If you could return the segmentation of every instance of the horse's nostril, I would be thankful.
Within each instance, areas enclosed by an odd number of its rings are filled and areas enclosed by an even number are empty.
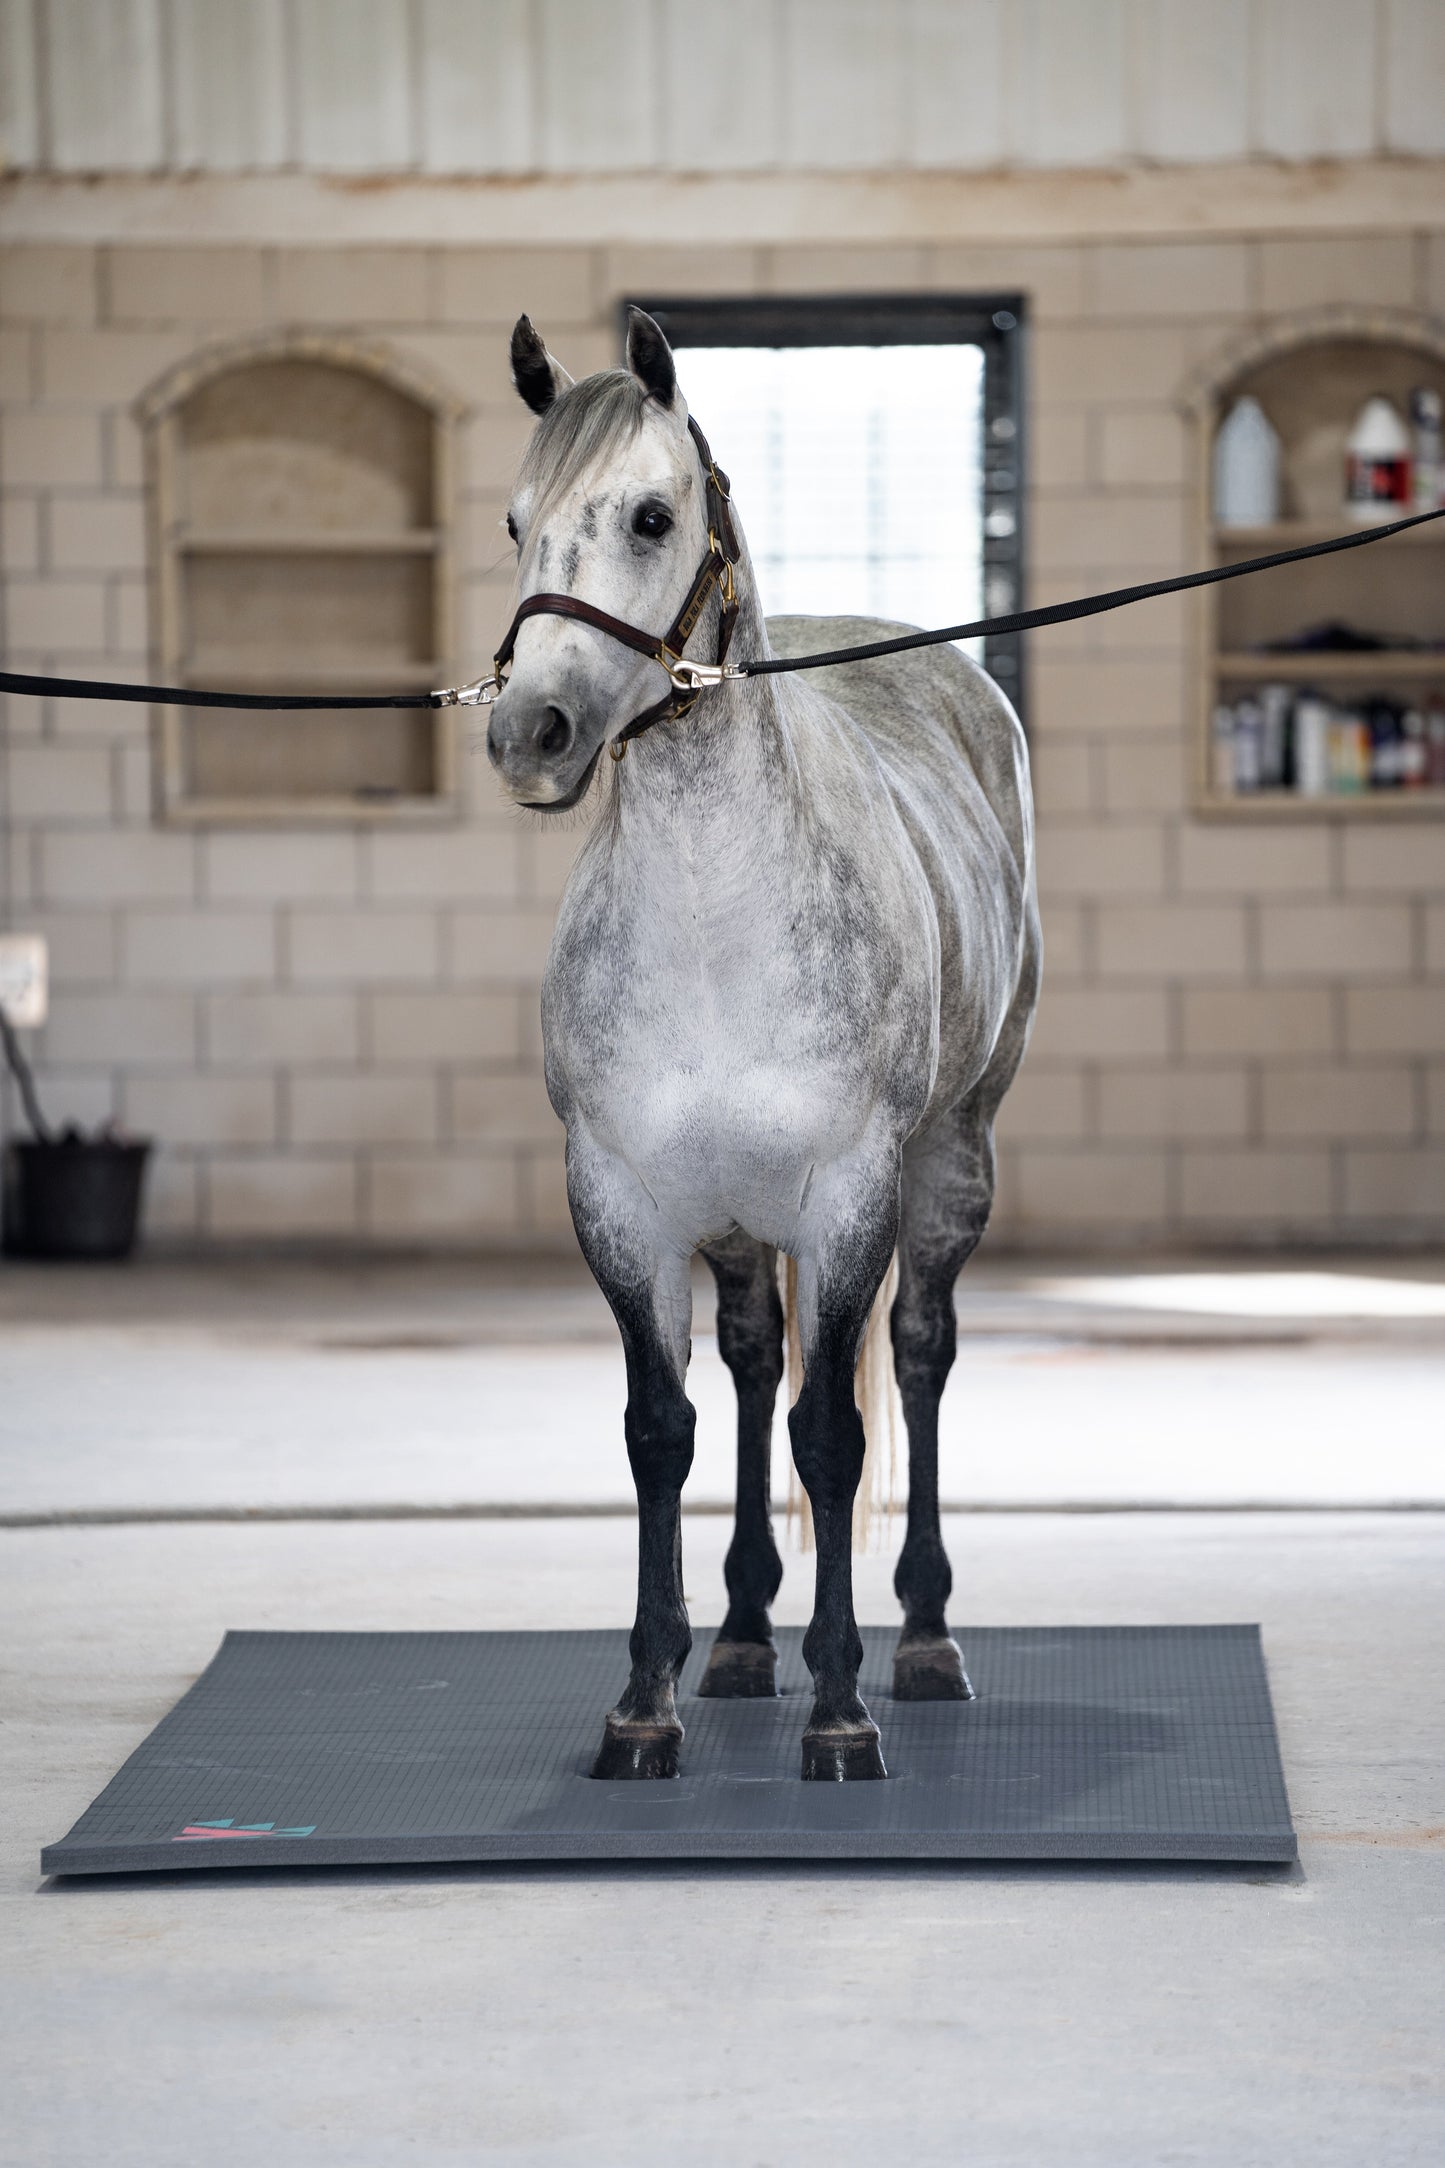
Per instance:
[[[489,722],[486,737],[486,749],[488,758],[493,766],[498,766],[502,758],[502,751],[497,731],[496,720],[494,716]]]
[[[538,751],[548,756],[559,755],[567,749],[572,739],[572,727],[566,715],[557,707],[549,706],[545,712],[545,720],[537,738]]]

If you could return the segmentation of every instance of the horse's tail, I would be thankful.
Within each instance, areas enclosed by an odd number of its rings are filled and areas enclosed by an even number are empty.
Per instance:
[[[854,1505],[852,1537],[854,1552],[864,1552],[888,1535],[895,1509],[897,1481],[898,1396],[894,1371],[889,1320],[899,1278],[896,1253],[875,1296],[855,1371],[855,1399],[863,1419],[865,1435],[865,1461]],[[802,1387],[803,1367],[797,1309],[797,1273],[794,1259],[785,1259],[785,1306],[788,1402],[794,1404]],[[788,1526],[797,1525],[801,1550],[813,1549],[811,1505],[791,1463],[789,1473]]]

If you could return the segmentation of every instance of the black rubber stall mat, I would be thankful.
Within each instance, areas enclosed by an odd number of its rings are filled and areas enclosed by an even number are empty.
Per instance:
[[[229,1633],[206,1672],[149,1736],[66,1837],[41,1855],[48,1874],[435,1862],[691,1859],[992,1859],[1292,1861],[1296,1853],[1257,1626],[957,1629],[978,1697],[972,1704],[893,1702],[888,1691],[896,1629],[866,1629],[862,1690],[882,1728],[888,1782],[802,1783],[799,1742],[810,1701],[799,1630],[781,1630],[778,1699],[699,1700],[694,1691],[711,1638],[702,1632],[682,1677],[683,1775],[669,1782],[592,1781],[586,1772],[627,1671],[626,1633]]]

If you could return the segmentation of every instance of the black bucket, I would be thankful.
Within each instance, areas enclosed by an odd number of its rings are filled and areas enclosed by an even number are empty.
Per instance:
[[[4,1251],[14,1257],[113,1261],[130,1255],[137,1240],[143,1177],[151,1146],[149,1140],[78,1139],[14,1140],[6,1147],[4,1173]]]

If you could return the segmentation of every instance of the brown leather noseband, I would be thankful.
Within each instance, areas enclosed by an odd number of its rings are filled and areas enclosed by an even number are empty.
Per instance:
[[[701,428],[689,417],[688,428],[698,452],[704,474],[709,547],[679,611],[666,632],[658,637],[615,617],[583,599],[559,593],[539,592],[522,601],[496,654],[492,675],[458,691],[457,704],[490,704],[502,691],[520,627],[531,617],[546,614],[568,617],[592,626],[658,663],[670,679],[673,690],[632,719],[608,747],[615,761],[624,757],[629,742],[657,723],[686,714],[707,687],[742,671],[726,671],[726,658],[738,616],[735,569],[740,551],[731,513],[729,480],[716,464]],[[716,585],[721,599],[717,657],[712,666],[688,661],[684,650]]]

